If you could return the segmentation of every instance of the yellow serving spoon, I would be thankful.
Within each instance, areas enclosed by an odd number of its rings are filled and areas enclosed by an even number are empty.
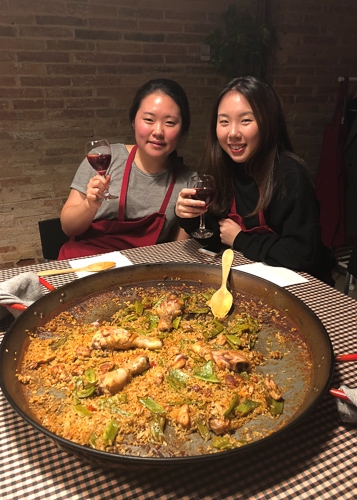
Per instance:
[[[74,269],[73,268],[63,269],[54,269],[43,271],[37,273],[38,276],[49,276],[53,275],[70,273],[79,272],[99,272],[113,267],[117,264],[114,262],[101,262],[97,263],[94,263],[87,266]]]
[[[227,290],[226,284],[229,273],[233,262],[234,254],[230,248],[224,251],[222,258],[222,284],[220,288],[215,292],[211,299],[209,304],[211,308],[213,315],[217,318],[222,318],[227,315],[232,306],[233,301],[233,297],[231,293]]]

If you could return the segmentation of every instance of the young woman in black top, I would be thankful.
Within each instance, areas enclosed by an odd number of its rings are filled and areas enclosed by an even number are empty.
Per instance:
[[[283,266],[294,270],[305,271],[332,284],[331,272],[336,263],[332,253],[322,244],[317,202],[305,162],[293,152],[279,98],[270,86],[257,78],[248,76],[234,79],[222,89],[213,110],[202,164],[204,173],[214,175],[216,186],[216,196],[206,215],[206,226],[214,231],[214,236],[202,243],[215,250],[222,246],[228,246],[243,253],[246,258],[275,266]],[[198,227],[200,213],[207,211],[202,201],[190,199],[195,190],[182,188],[176,206],[176,212],[181,226],[189,234]]]

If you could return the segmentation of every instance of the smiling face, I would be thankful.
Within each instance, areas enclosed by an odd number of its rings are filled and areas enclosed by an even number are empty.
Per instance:
[[[235,163],[243,163],[251,159],[258,149],[260,141],[260,135],[257,122],[248,101],[239,92],[232,90],[227,93],[222,99],[218,108],[216,131],[218,140],[222,148],[232,159]]]
[[[133,125],[135,132],[136,142],[139,148],[140,156],[148,156],[152,158],[163,159],[176,149],[180,138],[182,121],[181,116],[180,109],[173,99],[164,93],[158,92],[149,95],[143,99],[137,111]]]

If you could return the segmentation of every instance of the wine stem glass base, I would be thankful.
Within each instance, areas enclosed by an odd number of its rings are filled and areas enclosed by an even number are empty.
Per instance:
[[[213,232],[208,230],[199,230],[198,228],[198,230],[192,233],[191,236],[195,238],[201,239],[205,239],[210,237],[213,236]]]

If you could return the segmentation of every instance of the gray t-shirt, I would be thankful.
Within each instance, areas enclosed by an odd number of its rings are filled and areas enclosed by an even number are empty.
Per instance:
[[[130,173],[124,215],[126,220],[142,218],[159,211],[171,181],[173,165],[164,171],[156,174],[148,174],[141,171],[137,166],[134,159]],[[176,223],[175,206],[180,190],[187,187],[189,180],[195,173],[178,161],[175,161],[176,181],[171,197],[165,212],[166,218],[164,226],[157,242],[160,243],[168,241],[169,235]],[[124,144],[111,144],[112,154],[112,160],[109,172],[111,178],[109,192],[119,197],[126,163],[129,154]],[[79,167],[70,187],[86,195],[88,182],[96,173],[85,158]],[[118,216],[119,199],[103,201],[96,214],[94,220],[104,219],[109,220],[115,220]]]

